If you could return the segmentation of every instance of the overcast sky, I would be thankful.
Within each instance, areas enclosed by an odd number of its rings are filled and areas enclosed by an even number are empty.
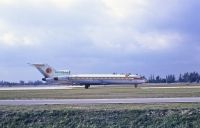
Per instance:
[[[70,69],[72,73],[111,73],[115,72],[122,73],[130,72],[145,75],[156,74],[164,76],[167,74],[176,74],[195,71],[200,71],[200,0],[107,0],[0,0],[0,80],[18,81],[21,80],[40,80],[43,76],[32,67],[26,63],[47,63],[58,69]]]

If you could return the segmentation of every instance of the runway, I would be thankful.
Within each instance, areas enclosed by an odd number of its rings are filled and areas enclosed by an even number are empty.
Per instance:
[[[20,86],[22,87],[0,87],[0,91],[4,91],[15,90],[55,90],[58,89],[56,90],[63,89],[70,89],[84,87],[82,86],[40,86],[30,87],[26,87]]]
[[[40,99],[22,100],[0,100],[0,105],[45,105],[50,104],[48,105],[61,104],[70,104],[68,105],[77,104],[136,104],[140,103],[144,104],[161,103],[200,103],[200,97],[184,97],[180,98],[136,98],[118,99]]]

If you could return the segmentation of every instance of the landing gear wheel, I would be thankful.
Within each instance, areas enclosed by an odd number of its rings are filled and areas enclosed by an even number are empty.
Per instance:
[[[91,86],[88,84],[87,84],[85,85],[85,89],[87,89]]]
[[[138,84],[133,85],[135,86],[136,89],[138,85]]]

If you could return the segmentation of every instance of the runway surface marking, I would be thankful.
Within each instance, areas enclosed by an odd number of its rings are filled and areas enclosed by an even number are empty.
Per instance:
[[[146,103],[144,104],[153,103],[200,103],[200,97],[184,97],[180,98],[136,98],[118,99],[40,99],[22,100],[0,100],[0,105],[37,105],[54,104],[118,104],[123,103],[121,104],[134,103]]]

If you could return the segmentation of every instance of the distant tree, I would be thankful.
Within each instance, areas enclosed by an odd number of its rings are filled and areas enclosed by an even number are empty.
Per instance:
[[[183,78],[181,73],[179,76],[178,82],[183,82]]]
[[[42,85],[44,83],[38,80],[34,82],[34,85]]]
[[[175,75],[167,75],[166,78],[166,83],[174,83],[176,79],[175,80]]]
[[[161,79],[160,81],[160,76],[157,76],[156,79],[156,83],[160,83]]]
[[[154,83],[155,81],[154,75],[150,75],[148,82],[150,83]]]
[[[26,83],[22,80],[20,80],[19,84],[22,85],[24,85]]]
[[[198,80],[199,78],[199,74],[196,72],[192,72],[194,73],[190,73],[189,78],[189,82],[192,82],[190,83],[195,82],[200,81]]]
[[[184,73],[183,78],[183,82],[189,82],[190,78],[188,71],[187,73]]]
[[[166,79],[165,78],[161,78],[158,74],[155,78],[154,75],[151,75],[148,80],[149,83],[166,83]]]

